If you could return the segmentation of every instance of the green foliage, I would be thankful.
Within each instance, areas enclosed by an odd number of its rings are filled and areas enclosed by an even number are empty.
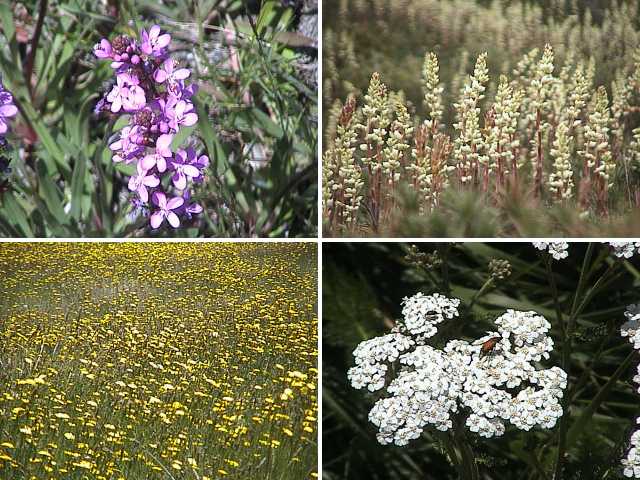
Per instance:
[[[450,293],[461,300],[461,317],[447,327],[447,338],[477,339],[491,328],[493,319],[507,309],[534,310],[551,321],[554,346],[548,365],[560,365],[570,372],[565,398],[568,406],[560,424],[550,430],[535,429],[527,433],[509,426],[504,437],[486,439],[468,434],[482,478],[521,479],[622,479],[620,459],[624,456],[639,408],[637,392],[632,380],[639,358],[627,340],[619,335],[626,304],[637,303],[640,275],[638,259],[622,260],[613,256],[606,244],[570,243],[568,259],[552,260],[528,243],[510,243],[418,244],[418,251],[430,255],[437,251],[442,262],[425,266],[410,260],[417,255],[406,244],[328,243],[323,246],[323,472],[325,479],[439,479],[456,478],[455,469],[447,458],[441,436],[431,430],[405,447],[380,446],[375,439],[375,428],[367,421],[367,413],[376,397],[351,388],[346,375],[347,369],[353,365],[352,351],[359,342],[387,332],[400,315],[402,298],[417,293]],[[511,265],[511,275],[503,279],[491,278],[491,263],[498,259]],[[561,437],[565,443],[561,473],[554,477]],[[575,315],[575,327],[566,332],[572,311]],[[566,347],[569,354],[565,363],[563,357]]]
[[[0,73],[7,88],[14,93],[20,111],[8,140],[13,145],[11,187],[0,199],[0,235],[21,237],[134,236],[313,236],[316,230],[317,168],[317,104],[314,80],[305,75],[306,64],[300,46],[309,47],[313,40],[296,32],[298,17],[276,0],[263,1],[261,10],[247,2],[210,0],[96,2],[88,0],[31,1],[0,5]],[[172,34],[175,55],[193,71],[191,79],[201,87],[195,101],[200,120],[192,132],[196,149],[207,154],[212,161],[205,181],[193,194],[206,211],[182,229],[151,232],[145,218],[131,218],[127,187],[122,178],[127,166],[114,166],[107,143],[119,126],[93,114],[94,106],[107,87],[112,72],[107,62],[97,62],[91,49],[99,39],[121,33],[132,35],[155,23]],[[34,52],[32,74],[28,74],[30,52]],[[43,23],[35,43],[39,18]]]

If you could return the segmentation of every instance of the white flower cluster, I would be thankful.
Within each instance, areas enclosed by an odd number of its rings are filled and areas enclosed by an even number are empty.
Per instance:
[[[619,258],[630,258],[636,253],[640,253],[640,242],[608,242],[614,251],[614,255]]]
[[[635,350],[640,350],[640,304],[633,304],[628,306],[624,316],[628,319],[621,327],[621,336],[628,337]],[[640,478],[640,428],[632,434],[630,441],[631,447],[628,452],[626,458],[622,459],[622,464],[624,468],[623,473],[626,477]],[[638,365],[637,373],[632,380],[640,385],[640,365]],[[640,425],[640,417],[638,417],[635,422]],[[640,387],[638,391],[640,394]]]
[[[568,250],[569,244],[566,242],[533,242],[534,247],[542,251],[547,251],[554,259],[559,260],[563,259],[568,257]]]
[[[458,307],[461,301],[457,299],[450,299],[437,293],[427,296],[421,293],[419,293],[411,297],[404,298],[402,303],[403,307],[402,311],[403,321],[399,327],[405,329],[407,333],[413,336],[428,338],[431,337],[437,333],[436,325],[442,322],[446,319],[451,319],[458,315]]]
[[[436,294],[428,296],[418,294],[403,301],[403,318],[390,334],[362,342],[354,351],[356,366],[349,370],[348,376],[354,388],[385,392],[385,396],[377,401],[369,414],[369,419],[378,429],[377,440],[383,444],[405,445],[420,437],[425,427],[431,426],[443,432],[453,427],[453,415],[459,413],[470,430],[486,437],[503,435],[506,421],[523,430],[528,430],[536,426],[552,428],[563,413],[560,403],[566,383],[566,373],[558,367],[538,371],[532,363],[548,358],[554,344],[548,334],[550,323],[537,313],[509,310],[494,321],[498,330],[474,342],[451,340],[442,351],[426,344],[427,340],[438,332],[435,325],[458,316],[459,300]],[[489,343],[494,347],[490,350],[485,346]]]

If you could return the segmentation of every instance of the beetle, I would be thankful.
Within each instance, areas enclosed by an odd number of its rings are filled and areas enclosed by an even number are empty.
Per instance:
[[[492,337],[488,339],[483,343],[482,344],[480,350],[480,358],[481,358],[491,353],[494,349],[497,344],[501,339],[501,337],[497,336],[496,337]]]

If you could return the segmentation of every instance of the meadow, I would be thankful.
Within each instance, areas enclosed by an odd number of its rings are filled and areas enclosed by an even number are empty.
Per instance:
[[[638,114],[640,102],[640,3],[636,0],[594,2],[589,0],[528,2],[410,0],[404,3],[385,0],[329,0],[326,7],[336,15],[325,15],[323,73],[324,138],[323,157],[323,230],[331,236],[480,237],[555,236],[636,236],[640,190],[640,127]]]
[[[124,243],[82,244],[1,244],[0,258],[0,477],[4,479],[245,479],[250,478],[290,480],[317,478],[317,264],[315,247],[310,244],[175,244]]]

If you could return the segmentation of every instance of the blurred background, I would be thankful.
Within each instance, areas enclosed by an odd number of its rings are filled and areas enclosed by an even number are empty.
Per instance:
[[[552,325],[551,335],[555,344],[551,357],[543,366],[561,365],[561,351],[564,344],[556,314],[553,290],[545,257],[529,243],[479,243],[417,244],[417,250],[408,261],[409,245],[397,243],[324,243],[323,248],[323,474],[324,480],[345,479],[452,479],[457,477],[442,447],[430,433],[404,447],[378,445],[375,437],[376,429],[366,418],[377,397],[351,387],[346,372],[353,364],[352,351],[361,341],[387,333],[401,314],[401,300],[416,293],[447,293],[462,300],[461,316],[453,327],[452,337],[470,340],[481,337],[492,328],[493,320],[507,309],[534,310],[547,318]],[[635,419],[640,413],[640,397],[632,380],[640,359],[626,338],[619,336],[625,307],[640,300],[640,263],[638,258],[626,260],[613,257],[610,246],[602,244],[570,243],[568,258],[550,262],[560,310],[566,315],[570,312],[582,271],[585,283],[579,298],[587,300],[571,335],[570,378],[565,397],[570,400],[569,414],[565,413],[568,432],[563,479],[621,479],[620,459],[625,455]],[[549,430],[535,429],[527,433],[508,426],[505,436],[489,439],[470,435],[482,479],[551,479],[558,448],[559,428]],[[496,259],[509,261],[511,274],[503,280],[497,280],[477,296],[489,277],[489,262]],[[471,309],[466,308],[475,296],[476,301]]]
[[[315,236],[317,213],[317,0],[102,0],[13,0],[0,2],[0,75],[6,88],[14,94],[20,114],[10,122],[8,169],[0,163],[0,235],[11,237],[213,236],[232,237],[265,236]],[[121,34],[135,36],[155,23],[172,35],[171,54],[192,71],[190,80],[201,88],[194,100],[200,121],[184,133],[192,133],[189,143],[212,160],[205,181],[192,197],[206,209],[183,229],[151,232],[147,219],[132,213],[125,176],[131,174],[130,165],[113,165],[107,145],[112,134],[107,117],[94,115],[95,104],[114,81],[109,62],[98,61],[92,53],[95,42]]]
[[[425,117],[420,80],[425,53],[431,50],[437,54],[440,66],[440,79],[447,87],[443,93],[444,122],[450,125],[454,117],[453,103],[457,100],[464,77],[472,72],[477,55],[488,52],[487,61],[491,78],[496,81],[500,73],[510,73],[525,53],[535,48],[543,49],[545,42],[553,45],[557,67],[570,58],[575,62],[593,58],[596,65],[595,84],[609,87],[619,70],[632,65],[634,49],[640,45],[640,2],[632,0],[324,0],[323,31],[323,113],[325,120],[337,100],[344,101],[350,92],[361,97],[374,71],[379,72],[384,82],[394,91],[402,91],[419,116]],[[488,100],[494,96],[496,85],[492,85],[487,94]]]

